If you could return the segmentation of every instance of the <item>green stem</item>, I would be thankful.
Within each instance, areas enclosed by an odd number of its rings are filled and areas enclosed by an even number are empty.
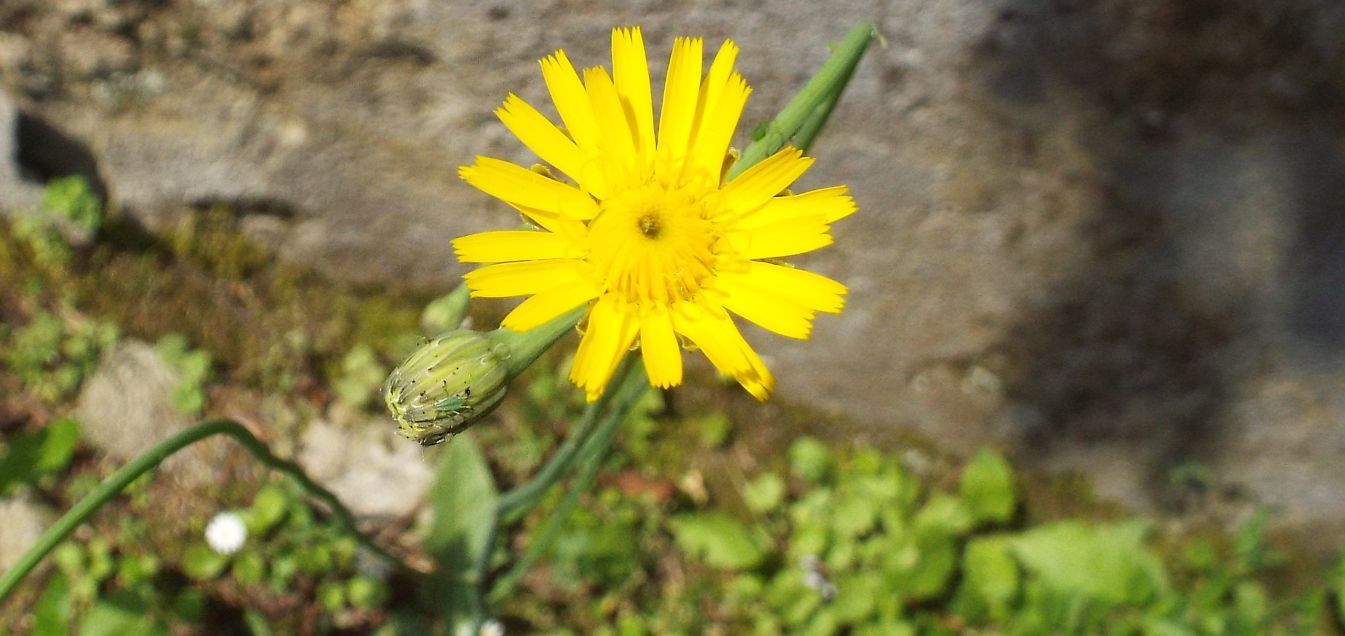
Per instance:
[[[610,449],[617,426],[627,418],[648,387],[647,379],[642,365],[631,363],[633,356],[629,356],[625,364],[631,367],[630,374],[620,380],[619,389],[617,382],[610,383],[606,393],[614,393],[613,402],[615,406],[602,421],[579,453],[583,458],[580,470],[556,510],[552,512],[530,542],[523,556],[504,574],[497,580],[488,596],[492,603],[508,597],[523,576],[548,548],[554,540],[578,502],[579,497],[591,487],[604,458]]]
[[[559,339],[572,330],[587,313],[589,308],[586,303],[544,324],[524,332],[515,332],[504,328],[500,328],[487,334],[490,339],[506,344],[509,348],[510,357],[507,362],[511,380],[523,372]]]
[[[777,115],[767,126],[762,136],[748,145],[741,157],[728,172],[727,180],[731,180],[746,169],[780,149],[803,128],[808,121],[819,111],[819,107],[829,101],[834,105],[871,40],[877,32],[871,22],[860,22],[849,33],[819,70],[789,103]],[[809,135],[814,137],[830,112],[828,108]],[[811,137],[806,141],[811,144]]]
[[[511,523],[521,518],[539,502],[549,488],[553,485],[569,470],[582,446],[592,434],[599,414],[603,412],[612,398],[612,391],[605,391],[597,401],[588,405],[575,429],[531,480],[503,494],[498,501],[497,514],[502,523]],[[619,366],[609,384],[610,387],[621,386],[634,363],[628,356]]]
[[[277,457],[242,425],[232,420],[213,420],[199,424],[161,442],[112,474],[62,516],[38,540],[0,579],[0,601],[4,600],[46,555],[105,504],[138,478],[156,467],[169,456],[194,443],[215,435],[224,435],[234,438],[262,463],[290,477],[313,496],[327,504],[336,520],[365,548],[403,569],[410,569],[399,559],[381,548],[355,527],[354,516],[331,492],[314,482],[294,463]]]

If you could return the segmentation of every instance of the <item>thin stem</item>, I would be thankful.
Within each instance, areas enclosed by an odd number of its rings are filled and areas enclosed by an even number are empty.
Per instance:
[[[242,425],[234,421],[221,419],[201,423],[161,442],[113,473],[61,517],[38,540],[0,579],[0,601],[4,600],[46,555],[105,504],[138,478],[156,467],[169,456],[194,443],[215,435],[225,435],[233,438],[264,464],[292,478],[307,492],[327,505],[335,518],[365,548],[403,569],[410,570],[402,561],[381,548],[355,527],[354,516],[331,492],[314,482],[294,463],[277,457]]]
[[[504,574],[497,580],[489,594],[489,600],[497,602],[510,594],[524,575],[549,547],[556,537],[576,505],[580,496],[591,487],[604,458],[610,449],[617,426],[626,419],[649,386],[642,365],[630,363],[631,356],[626,363],[632,369],[615,391],[611,390],[613,382],[606,393],[614,393],[614,408],[606,415],[580,453],[583,459],[580,469],[558,507],[547,518],[543,526],[534,536],[522,557]]]
[[[488,337],[498,342],[503,342],[510,347],[510,356],[507,361],[510,379],[516,377],[524,371],[558,340],[571,331],[588,312],[588,305],[584,304],[550,321],[525,332],[515,332],[505,328],[501,328],[489,333]]]
[[[816,138],[828,121],[843,92],[843,88],[847,85],[858,61],[857,57],[854,64],[849,66],[840,83],[841,88],[831,93],[824,101],[817,105],[809,116],[801,125],[792,140],[793,145],[806,154],[810,149]]]
[[[612,399],[612,391],[605,391],[597,401],[588,405],[575,429],[531,480],[501,495],[497,505],[497,515],[502,523],[511,523],[521,518],[539,502],[547,490],[569,470],[583,445],[593,432],[598,416]],[[609,386],[621,386],[634,363],[627,357],[615,372]]]
[[[743,171],[780,149],[792,138],[818,110],[818,106],[828,101],[835,101],[876,32],[872,22],[860,22],[849,33],[819,70],[799,92],[777,115],[767,126],[762,136],[748,145],[741,157],[729,171],[727,178],[731,180]],[[815,136],[816,129],[811,134]]]

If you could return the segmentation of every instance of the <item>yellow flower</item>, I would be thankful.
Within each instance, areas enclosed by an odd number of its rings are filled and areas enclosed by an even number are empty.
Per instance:
[[[574,182],[563,181],[541,165],[530,169],[484,156],[459,171],[471,185],[513,206],[542,230],[484,232],[455,239],[453,247],[463,263],[493,263],[466,274],[466,282],[476,297],[530,296],[504,319],[503,326],[516,331],[529,330],[587,302],[590,306],[570,377],[593,401],[600,395],[624,353],[638,343],[651,384],[664,388],[681,384],[683,345],[699,347],[714,365],[760,399],[768,397],[775,380],[740,332],[729,312],[787,337],[807,339],[815,312],[840,313],[847,288],[826,277],[770,261],[830,245],[829,224],[857,210],[844,185],[790,195],[786,190],[813,162],[796,149],[787,147],[728,181],[724,177],[730,142],[750,90],[733,66],[739,48],[726,40],[702,79],[702,40],[677,38],[670,59],[656,134],[648,66],[640,30],[614,29],[612,39],[613,74],[601,67],[584,69],[582,81],[562,50],[540,61],[542,73],[564,128],[559,128],[518,96],[509,94],[496,115],[532,152]]]

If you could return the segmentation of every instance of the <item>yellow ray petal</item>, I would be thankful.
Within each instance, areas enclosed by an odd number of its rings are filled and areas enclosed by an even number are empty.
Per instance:
[[[687,175],[702,174],[716,181],[723,165],[728,146],[750,91],[744,79],[732,69],[739,49],[731,40],[726,40],[720,48],[702,85],[691,145],[692,149],[686,169]]]
[[[497,111],[496,115],[506,127],[540,158],[573,179],[579,180],[586,159],[575,142],[559,130],[550,120],[525,101],[511,92]]]
[[[629,349],[634,340],[639,322],[635,309],[612,295],[605,295],[600,298],[590,311],[585,334],[576,353],[570,375],[571,381],[585,390],[588,401],[592,402],[600,396],[621,358]]]
[[[698,102],[702,60],[702,40],[698,38],[676,38],[671,56],[663,94],[659,120],[657,161],[666,177],[677,177],[672,168],[686,157],[692,127]]]
[[[637,134],[635,138],[637,151],[645,162],[651,160],[654,152],[654,139],[651,84],[645,48],[640,28],[634,27],[629,29],[614,29],[612,37],[612,56],[616,90]]]
[[[575,219],[590,219],[597,215],[598,206],[589,195],[571,186],[509,162],[479,155],[474,165],[461,167],[458,172],[462,178],[484,192],[509,203],[553,213]]]
[[[763,290],[770,290],[810,310],[837,314],[843,309],[846,290],[844,285],[827,277],[804,270],[791,267],[755,261],[750,261],[746,273],[721,272],[718,277],[731,283],[739,283]]]
[[[784,190],[804,173],[813,162],[812,158],[802,156],[801,150],[791,147],[786,147],[756,164],[739,175],[722,189],[724,201],[720,214],[740,215],[750,212],[762,206]]]
[[[671,317],[666,307],[661,306],[643,316],[640,327],[640,339],[643,362],[651,385],[660,388],[667,388],[681,384],[683,369],[681,351],[673,329]]]
[[[748,259],[774,258],[802,254],[832,244],[833,240],[829,233],[829,226],[820,215],[798,218],[749,230],[738,230],[727,235],[731,244],[741,257]]]
[[[562,237],[573,243],[581,243],[588,233],[587,227],[583,221],[572,218],[555,213],[512,204],[505,202],[518,211],[525,221]]]
[[[806,339],[810,336],[814,312],[774,290],[764,290],[751,285],[741,277],[720,277],[713,283],[714,297],[732,312],[766,329],[784,336],[799,339]]]
[[[596,67],[584,70],[585,83],[595,116],[603,123],[599,130],[599,144],[603,152],[604,166],[607,171],[607,181],[612,187],[620,189],[631,185],[641,171],[641,166],[637,161],[634,138],[631,124],[620,102],[615,85],[605,69]]]
[[[596,153],[598,148],[598,128],[585,89],[566,54],[561,50],[557,50],[554,54],[541,60],[540,64],[544,79],[557,110],[570,135],[581,149],[589,153]]]
[[[763,206],[747,214],[733,223],[734,229],[752,229],[801,217],[816,215],[821,215],[827,223],[833,223],[854,213],[857,209],[854,199],[848,195],[848,187],[841,185],[811,191],[799,194],[773,198]]]
[[[521,332],[539,326],[596,297],[598,291],[586,281],[581,283],[553,289],[533,295],[524,301],[506,316],[500,325],[506,328]]]
[[[460,261],[466,263],[488,263],[518,261],[527,261],[571,257],[577,257],[575,245],[561,236],[548,232],[521,230],[519,231],[491,231],[464,236],[453,240],[452,244]]]
[[[730,317],[721,310],[713,311],[706,308],[695,306],[689,303],[681,303],[673,313],[674,329],[697,345],[717,369],[733,378],[758,400],[768,399],[774,383],[773,376],[757,354],[745,340]]]
[[[585,283],[580,274],[580,262],[569,259],[544,260],[487,265],[468,273],[463,278],[475,297],[507,297],[536,294],[553,289]]]

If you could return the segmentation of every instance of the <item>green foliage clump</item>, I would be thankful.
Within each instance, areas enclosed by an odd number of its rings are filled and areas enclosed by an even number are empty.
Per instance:
[[[0,324],[0,361],[19,378],[27,392],[45,402],[54,403],[70,396],[80,384],[95,368],[101,353],[112,346],[118,338],[118,330],[115,325],[78,316],[68,310],[59,314],[45,311],[36,314],[25,326],[13,330]]]
[[[23,216],[13,226],[15,235],[28,247],[36,264],[45,269],[59,268],[69,263],[72,251],[65,234],[93,237],[101,227],[103,219],[102,202],[83,177],[74,175],[54,179],[48,183],[43,194],[41,207],[34,213]]]
[[[380,362],[375,350],[362,342],[353,346],[341,360],[339,372],[331,383],[333,393],[339,401],[355,408],[362,408],[367,405],[377,392],[382,381],[387,377],[388,369]]]
[[[23,484],[33,485],[45,477],[63,472],[69,464],[79,442],[79,425],[72,419],[62,418],[37,431],[17,436],[9,440],[0,457],[0,497],[6,496],[17,486]]]
[[[274,595],[303,594],[315,599],[336,627],[349,622],[354,613],[382,606],[387,601],[388,592],[376,566],[363,564],[356,541],[332,524],[324,523],[315,516],[296,486],[285,482],[267,484],[260,489],[249,507],[239,512],[247,529],[247,539],[242,549],[233,554],[220,554],[202,541],[191,544],[183,554],[182,571],[193,580],[208,584],[224,578],[245,589],[262,589]],[[282,622],[280,617],[257,617],[264,624]]]
[[[1135,519],[1105,522],[1072,519],[1022,526],[1021,499],[1013,469],[997,452],[981,450],[965,465],[953,491],[929,488],[929,481],[910,474],[898,457],[865,447],[846,453],[806,436],[791,444],[784,467],[745,479],[737,492],[741,506],[659,502],[612,487],[604,488],[572,519],[549,553],[548,581],[565,589],[590,591],[587,610],[549,617],[530,602],[517,598],[505,606],[541,628],[606,634],[719,633],[774,634],[1212,634],[1314,634],[1327,616],[1325,587],[1296,598],[1277,598],[1263,578],[1277,562],[1263,540],[1264,515],[1253,518],[1223,546],[1193,538],[1178,549],[1189,557],[1175,560],[1154,546],[1148,524]],[[676,580],[647,581],[666,571],[680,572]]]
[[[156,350],[166,363],[180,373],[181,378],[178,384],[169,395],[170,404],[178,411],[187,415],[198,416],[203,411],[207,398],[205,384],[209,379],[211,368],[211,357],[208,351],[191,348],[185,336],[173,332],[160,338],[156,345]]]

